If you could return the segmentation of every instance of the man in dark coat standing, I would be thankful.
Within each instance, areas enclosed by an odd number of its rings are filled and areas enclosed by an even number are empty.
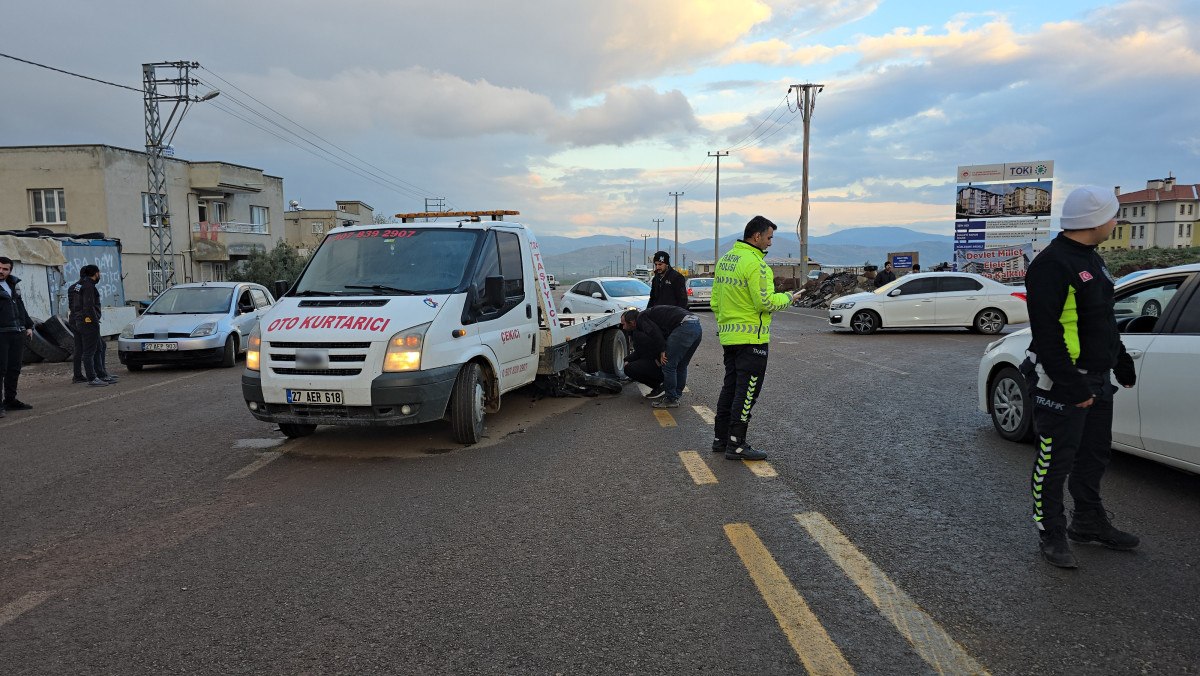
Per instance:
[[[672,305],[688,310],[686,280],[683,275],[671,267],[669,254],[665,251],[657,251],[653,257],[655,272],[651,281],[651,291],[647,308],[662,305]]]
[[[26,309],[18,287],[20,280],[11,274],[15,263],[9,258],[0,256],[0,379],[3,385],[3,397],[0,401],[0,417],[4,417],[6,410],[29,410],[32,406],[20,401],[16,396],[22,361],[25,339],[32,336],[34,324]]]
[[[70,311],[69,324],[75,335],[75,367],[74,382],[87,384],[96,387],[106,386],[111,383],[96,372],[96,351],[102,343],[100,334],[101,300],[96,284],[100,278],[99,268],[95,265],[85,265],[80,270],[80,279],[68,289]]]

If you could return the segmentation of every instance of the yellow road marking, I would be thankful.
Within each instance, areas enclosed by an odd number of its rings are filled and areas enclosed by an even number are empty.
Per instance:
[[[792,647],[810,674],[854,674],[853,670],[805,601],[786,576],[750,526],[744,523],[726,524],[724,529],[764,600],[773,613]]]
[[[240,470],[226,477],[226,480],[237,480],[245,478],[254,472],[280,457],[283,454],[279,452],[268,452],[260,454],[259,458]]]
[[[659,409],[653,410],[653,412],[661,427],[666,428],[673,427],[677,427],[677,423],[671,414],[667,410]]]
[[[714,484],[719,482],[715,475],[701,457],[696,451],[681,451],[679,456],[685,468],[691,476],[694,482],[698,485]]]
[[[742,460],[743,464],[749,468],[756,475],[761,478],[776,478],[778,475],[775,469],[766,461],[752,461]]]
[[[918,654],[939,674],[987,674],[986,669],[978,663],[881,570],[864,555],[831,523],[822,514],[811,512],[794,516],[833,560],[910,643]]]
[[[51,592],[45,591],[29,592],[12,602],[0,608],[0,626],[7,624],[21,615],[36,607],[52,596]]]
[[[711,425],[715,425],[715,413],[707,407],[702,405],[693,405],[693,410],[703,419],[706,424]]]

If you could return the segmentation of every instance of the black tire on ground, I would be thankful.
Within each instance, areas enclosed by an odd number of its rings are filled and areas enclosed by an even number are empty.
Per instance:
[[[561,311],[561,314],[571,314],[571,310],[567,307],[563,307]]]
[[[74,347],[74,333],[58,316],[52,316],[51,318],[37,326],[41,333],[54,343],[64,350],[73,353]]]
[[[26,345],[48,362],[62,362],[71,358],[71,353],[61,348],[36,328],[35,327],[31,337],[27,338]]]
[[[45,359],[37,352],[33,349],[31,344],[32,338],[26,337],[24,341],[24,347],[22,355],[22,362],[25,364],[40,363]]]
[[[227,339],[225,343],[223,353],[219,365],[224,368],[231,368],[235,366],[237,357],[238,349],[237,338],[231,334]]]
[[[1161,304],[1156,300],[1151,299],[1147,301],[1142,307],[1140,315],[1145,316],[1150,316],[1157,317],[1161,315]]]
[[[860,310],[852,315],[850,321],[850,325],[855,334],[868,335],[875,333],[880,327],[881,322],[879,316],[874,312],[870,310]]]
[[[482,370],[477,363],[471,362],[464,365],[460,371],[454,384],[449,405],[449,414],[453,437],[456,442],[470,445],[478,442],[483,438],[485,427],[484,421],[485,411],[485,385]]]
[[[143,364],[128,362],[125,365],[126,369],[131,372],[137,372],[142,370],[144,366]]]
[[[1015,368],[1005,367],[997,373],[988,386],[988,398],[992,421],[998,433],[1007,440],[1017,442],[1026,442],[1032,439],[1034,432],[1032,421],[1033,408],[1026,380]]]
[[[625,333],[618,328],[609,328],[600,336],[599,371],[616,375],[619,379],[624,377],[624,361],[628,353],[628,345]]]
[[[978,313],[974,319],[971,329],[976,332],[987,335],[994,335],[999,333],[1003,329],[1007,322],[1007,317],[1001,310],[994,308],[985,308]]]
[[[279,429],[284,435],[290,439],[305,437],[311,435],[316,429],[316,424],[284,423],[279,423]]]

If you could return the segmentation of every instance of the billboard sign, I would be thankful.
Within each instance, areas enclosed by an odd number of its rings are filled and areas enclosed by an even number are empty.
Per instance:
[[[1053,179],[1054,161],[1036,161],[1034,162],[976,165],[960,165],[955,178],[959,183],[1043,180]]]

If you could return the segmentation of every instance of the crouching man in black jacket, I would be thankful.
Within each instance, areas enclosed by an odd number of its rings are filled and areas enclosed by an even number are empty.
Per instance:
[[[27,410],[33,407],[17,399],[17,388],[22,365],[22,361],[25,339],[32,336],[34,324],[26,309],[18,287],[20,280],[11,274],[14,264],[10,258],[0,256],[0,379],[3,385],[3,397],[0,403],[0,417],[4,417],[6,410]]]
[[[1039,451],[1032,474],[1033,519],[1039,530],[1041,553],[1050,564],[1068,569],[1078,566],[1067,541],[1095,542],[1113,549],[1128,550],[1137,547],[1139,539],[1112,526],[1100,497],[1100,485],[1111,455],[1114,386],[1112,376],[1127,389],[1135,384],[1135,367],[1121,340],[1114,317],[1114,281],[1095,247],[1112,235],[1119,202],[1111,189],[1085,186],[1071,192],[1064,203],[1060,224],[1063,231],[1031,262],[1025,281],[1032,336],[1031,356],[1023,368],[1032,383],[1033,415]],[[1064,514],[1063,490],[1066,483],[1075,507],[1069,527]]]
[[[697,316],[675,306],[666,305],[649,308],[645,311],[629,310],[621,315],[621,328],[631,336],[634,349],[626,358],[625,373],[631,378],[653,388],[647,398],[655,398],[661,395],[662,399],[654,404],[654,408],[676,408],[686,385],[688,366],[702,339],[702,329]]]

